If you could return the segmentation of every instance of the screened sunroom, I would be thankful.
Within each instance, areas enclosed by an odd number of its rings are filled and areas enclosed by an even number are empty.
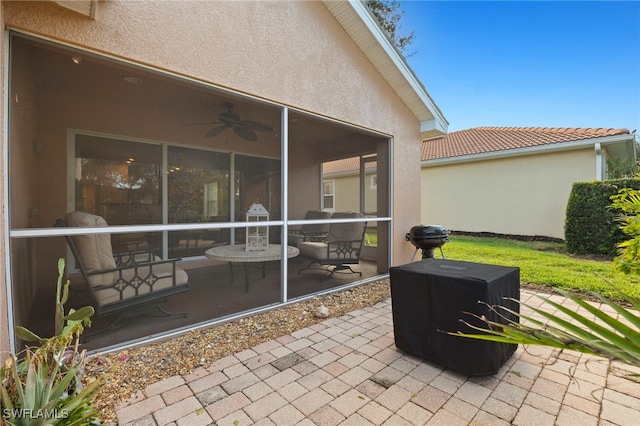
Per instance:
[[[148,249],[159,259],[178,259],[176,265],[188,275],[188,289],[157,302],[165,311],[184,315],[147,315],[147,306],[133,306],[95,317],[86,346],[92,350],[132,344],[208,325],[311,296],[380,279],[390,266],[390,137],[327,117],[155,68],[15,32],[9,34],[8,174],[10,317],[14,325],[23,325],[43,336],[51,335],[58,259],[64,258],[72,290],[67,308],[95,304],[66,238],[87,235],[107,235],[112,253]],[[318,264],[308,270],[309,256],[302,249],[288,253],[289,235],[307,225],[328,226],[362,223],[367,253],[333,275],[336,264]],[[376,162],[376,185],[367,184],[366,197],[356,186],[350,197],[360,207],[340,206],[323,176],[323,163],[359,157],[364,172],[365,164]],[[250,263],[206,254],[221,247],[246,248],[254,227],[275,255],[270,259]],[[54,227],[58,218],[64,221],[70,212],[81,212],[102,218],[107,226]],[[359,211],[358,217],[330,216],[317,219],[308,212],[344,212]],[[268,213],[256,220],[247,212],[255,202]]]

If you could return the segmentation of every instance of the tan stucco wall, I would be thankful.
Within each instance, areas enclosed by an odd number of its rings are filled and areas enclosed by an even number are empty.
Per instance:
[[[358,173],[357,175],[346,175],[331,177],[332,176],[325,177],[325,181],[331,180],[335,182],[335,206],[334,211],[360,211],[360,177]],[[377,210],[376,201],[376,189],[371,189],[371,177],[376,173],[366,173],[365,178],[365,212],[374,212]]]
[[[420,205],[414,189],[420,185],[419,160],[420,146],[419,123],[321,2],[216,2],[100,1],[95,21],[61,8],[50,2],[2,2],[4,27],[24,31],[173,72],[374,130],[393,136],[392,147],[394,192],[393,265],[411,257],[411,246],[404,241],[404,233],[420,219]],[[55,114],[43,105],[37,106],[46,134],[36,135],[39,140],[54,141],[50,149],[64,150],[62,143],[66,142],[66,130],[56,124]],[[59,170],[65,170],[64,155],[60,155],[55,162],[45,164],[51,169],[39,171],[52,177],[38,188],[43,192],[64,187],[66,177]],[[25,199],[17,210],[26,212],[31,207],[40,209],[39,226],[48,226],[65,207],[62,199],[47,206],[33,206]],[[79,110],[76,119],[78,128],[92,129],[94,125],[86,110]],[[6,314],[6,297],[1,297],[0,306],[2,316]],[[310,187],[297,179],[293,187]],[[6,338],[6,329],[1,326],[2,338]],[[162,132],[161,139],[172,137]]]
[[[487,232],[531,236],[543,236],[564,239],[564,224],[567,201],[574,182],[594,180],[596,160],[594,149],[584,149],[490,160],[422,167],[422,224],[440,224],[451,230],[473,232]]]

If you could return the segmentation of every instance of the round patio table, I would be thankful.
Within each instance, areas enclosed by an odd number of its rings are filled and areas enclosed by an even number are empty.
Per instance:
[[[245,244],[237,244],[235,245],[227,245],[210,248],[205,251],[205,256],[212,259],[228,262],[230,270],[231,280],[233,284],[233,273],[232,264],[237,263],[242,264],[244,268],[245,282],[245,292],[249,291],[249,275],[248,268],[250,263],[262,263],[262,278],[265,278],[265,262],[272,261],[281,260],[282,249],[280,244],[269,244],[265,250],[245,250]],[[291,258],[299,255],[299,248],[287,245],[287,257]]]

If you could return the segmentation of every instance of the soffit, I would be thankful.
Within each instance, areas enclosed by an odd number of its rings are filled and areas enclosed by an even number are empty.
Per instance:
[[[69,9],[86,16],[91,18],[95,18],[95,13],[97,5],[98,0],[51,0],[55,3],[62,7]]]
[[[448,125],[447,120],[402,56],[385,35],[364,3],[360,1],[337,1],[325,0],[324,3],[332,14],[384,78],[421,123],[421,131],[432,136],[434,131],[438,134],[446,133]]]

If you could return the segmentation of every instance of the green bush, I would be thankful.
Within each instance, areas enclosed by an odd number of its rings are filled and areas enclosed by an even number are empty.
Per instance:
[[[614,256],[617,252],[617,245],[629,238],[621,230],[616,222],[616,217],[620,212],[611,207],[611,197],[618,193],[620,189],[625,188],[640,189],[640,179],[619,179],[600,182],[599,181],[574,183],[567,205],[565,227],[565,236],[568,252],[576,254],[602,254]]]
[[[625,273],[630,274],[640,275],[640,192],[634,189],[624,188],[612,197],[612,205],[621,212],[617,219],[621,223],[620,228],[629,239],[618,244],[618,255],[614,260],[614,266],[619,270]]]
[[[79,351],[79,339],[85,327],[90,325],[90,318],[94,313],[93,307],[87,306],[77,310],[71,309],[65,313],[64,305],[68,299],[69,282],[62,284],[64,265],[64,258],[58,261],[58,276],[56,298],[55,335],[49,338],[43,338],[21,326],[16,327],[16,335],[24,341],[38,343],[34,346],[29,346],[20,354],[10,354],[0,372],[0,424],[20,426],[54,425],[65,426],[98,424],[99,412],[93,408],[93,401],[103,382],[102,378],[92,382],[85,387],[81,380],[84,364],[86,360],[86,351]]]

